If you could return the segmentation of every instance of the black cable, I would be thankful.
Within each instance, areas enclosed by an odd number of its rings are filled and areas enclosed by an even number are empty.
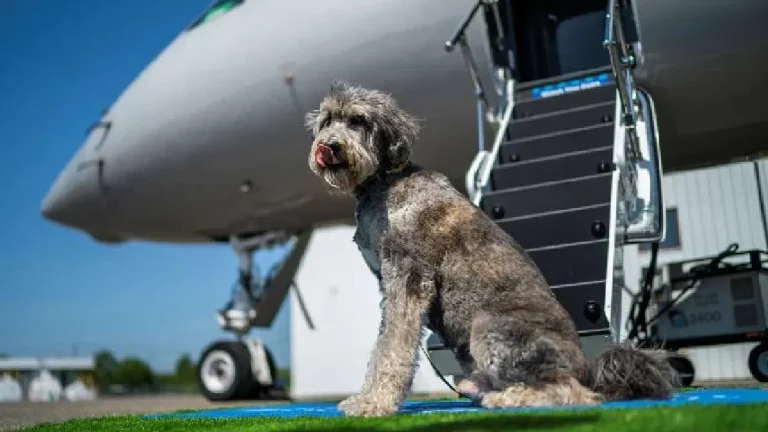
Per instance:
[[[647,320],[646,322],[647,309],[650,302],[652,289],[656,271],[659,246],[659,242],[653,242],[651,245],[651,259],[640,291],[633,299],[629,314],[629,322],[630,326],[627,339],[641,342],[639,335],[641,331],[644,333],[644,338],[647,338]]]
[[[753,162],[756,183],[757,187],[757,195],[760,211],[761,216],[761,220],[763,227],[763,233],[766,246],[768,248],[768,215],[766,212],[766,206],[763,188],[762,187],[762,182],[760,168],[758,160]]]
[[[739,268],[750,264],[734,265],[722,262],[728,257],[736,254],[739,248],[739,243],[732,243],[722,252],[707,262],[693,267],[687,272],[691,278],[690,282],[685,286],[677,296],[651,318],[647,319],[647,310],[650,303],[652,291],[652,284],[657,263],[658,243],[652,243],[651,261],[641,289],[633,298],[629,313],[628,322],[629,331],[628,338],[634,341],[639,345],[646,344],[648,337],[648,324],[655,321],[671,308],[677,305],[685,294],[696,286],[697,282],[707,276],[716,274],[721,268]]]
[[[707,263],[692,267],[688,272],[695,277],[681,290],[680,294],[671,301],[662,309],[655,314],[649,321],[653,322],[661,316],[667,311],[678,304],[684,295],[689,291],[704,277],[715,274],[718,270],[725,267],[730,268],[749,267],[749,263],[735,266],[727,263],[723,264],[723,259],[736,254],[739,248],[738,243],[732,243],[729,247]]]
[[[472,399],[471,397],[459,391],[452,385],[451,385],[433,362],[429,354],[423,345],[419,344],[428,361],[432,367],[434,371],[444,384],[461,398]]]

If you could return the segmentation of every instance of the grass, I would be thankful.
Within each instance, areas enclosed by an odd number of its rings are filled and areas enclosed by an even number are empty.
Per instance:
[[[516,431],[623,432],[690,432],[722,431],[747,432],[768,431],[768,405],[764,404],[749,405],[695,406],[636,409],[594,410],[568,412],[500,413],[487,412],[477,413],[410,415],[371,419],[347,418],[303,418],[285,419],[263,418],[235,419],[147,419],[136,416],[125,416],[96,419],[72,420],[64,423],[38,425],[22,430],[45,432],[103,432],[134,431],[192,432],[203,431],[232,432],[279,431],[283,432],[300,431],[349,431],[358,430],[427,432],[512,430]]]

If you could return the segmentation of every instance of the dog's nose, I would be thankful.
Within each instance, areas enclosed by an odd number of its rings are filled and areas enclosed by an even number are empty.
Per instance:
[[[325,142],[325,145],[331,149],[334,154],[338,154],[338,153],[341,149],[341,144],[336,138],[332,138]]]

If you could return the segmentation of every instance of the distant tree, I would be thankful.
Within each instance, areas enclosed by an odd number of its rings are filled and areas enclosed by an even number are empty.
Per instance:
[[[95,374],[99,384],[99,387],[103,390],[116,383],[116,376],[119,365],[119,362],[111,352],[107,350],[103,350],[95,353]]]
[[[175,375],[179,382],[185,383],[194,381],[197,370],[195,363],[192,359],[190,355],[185,353],[179,357],[176,363],[175,370]]]
[[[11,356],[5,353],[0,353],[0,359],[4,358],[8,358]]]
[[[148,363],[136,357],[129,357],[121,361],[116,371],[116,383],[124,386],[130,389],[136,389],[149,387],[153,385],[155,381],[154,373]]]

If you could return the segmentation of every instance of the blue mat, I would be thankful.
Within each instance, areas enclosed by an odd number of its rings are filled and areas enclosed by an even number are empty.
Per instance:
[[[671,400],[648,400],[604,403],[598,407],[604,409],[657,407],[665,406],[762,403],[768,403],[768,390],[752,389],[707,389],[676,393]],[[324,402],[320,403],[293,403],[281,405],[272,405],[221,409],[191,412],[147,416],[154,418],[162,417],[185,418],[237,418],[260,417],[342,417],[343,413],[337,410],[335,403]],[[474,412],[491,411],[480,407],[474,407],[469,400],[453,400],[449,401],[407,401],[399,412],[403,414],[420,414]],[[505,409],[493,411],[516,412],[569,410],[596,408],[591,406],[571,407],[549,407]]]

